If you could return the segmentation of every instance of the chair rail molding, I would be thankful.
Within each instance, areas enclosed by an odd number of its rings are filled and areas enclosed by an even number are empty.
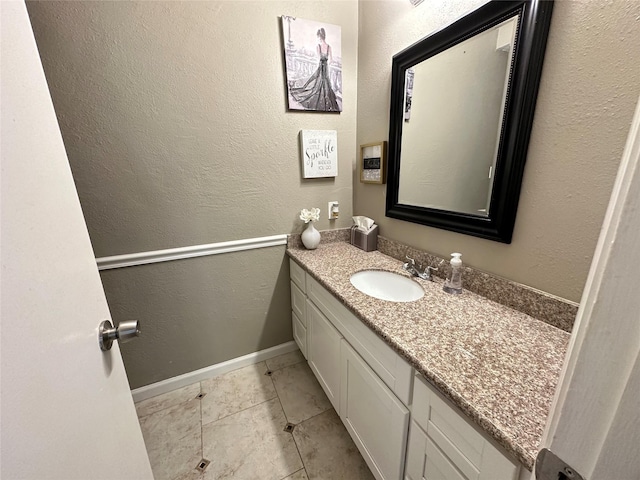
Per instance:
[[[97,265],[99,270],[104,270],[149,264],[219,254],[277,246],[284,246],[287,242],[287,234],[280,234],[271,236],[250,238],[230,241],[160,250],[150,251],[96,258]]]

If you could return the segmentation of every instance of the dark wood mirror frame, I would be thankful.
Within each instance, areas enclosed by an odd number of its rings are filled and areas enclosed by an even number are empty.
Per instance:
[[[392,74],[386,214],[389,217],[440,228],[505,243],[511,243],[541,73],[553,6],[553,0],[536,0],[506,1],[494,0],[484,5],[454,23],[407,48],[393,57]],[[488,217],[408,205],[398,203],[401,147],[404,107],[404,83],[407,69],[515,15],[520,15],[510,83],[508,89]]]

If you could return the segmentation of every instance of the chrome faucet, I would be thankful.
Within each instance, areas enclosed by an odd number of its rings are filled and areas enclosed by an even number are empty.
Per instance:
[[[415,276],[425,280],[432,280],[432,272],[436,271],[439,269],[431,266],[427,266],[423,269],[422,265],[416,266],[415,260],[406,255],[407,262],[403,264],[403,269],[413,276]]]

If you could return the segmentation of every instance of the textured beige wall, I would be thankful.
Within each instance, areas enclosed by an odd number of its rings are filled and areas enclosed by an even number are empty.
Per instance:
[[[562,0],[555,5],[512,244],[508,245],[384,217],[386,186],[364,185],[354,179],[354,214],[371,216],[379,223],[382,235],[446,257],[453,251],[461,251],[467,264],[574,301],[580,299],[640,89],[640,63],[636,61],[640,46],[640,2],[630,1],[596,2]],[[367,1],[359,3],[358,106],[357,143],[361,144],[388,138],[391,57],[404,48],[483,3],[479,1],[434,0],[413,8],[405,0]]]
[[[352,171],[355,160],[357,36],[357,1],[95,2],[29,2],[28,7],[96,257],[294,232],[303,229],[297,215],[301,208],[320,207],[323,212],[319,229],[348,227],[352,209]],[[122,348],[132,388],[292,340],[289,306],[288,266],[282,265],[283,247],[103,272],[102,277],[115,321],[136,317],[143,321],[143,338]],[[344,106],[341,114],[287,112],[280,20],[283,14],[341,25]],[[339,175],[334,179],[302,180],[297,133],[302,129],[330,129],[338,131]],[[325,207],[331,199],[340,201],[341,218],[329,224]]]
[[[82,204],[97,257],[292,232],[301,228],[297,215],[301,207],[322,207],[324,215],[328,200],[340,200],[342,217],[333,223],[338,227],[348,226],[352,197],[352,165],[355,160],[356,64],[357,48],[357,4],[353,2],[222,1],[218,2],[46,2],[29,2],[29,10]],[[287,112],[280,21],[282,13],[342,25],[344,106],[342,114]],[[298,132],[302,129],[334,129],[338,131],[339,175],[334,179],[302,180],[298,147]],[[331,228],[325,214],[318,228]]]
[[[112,315],[115,319],[132,318],[140,320],[143,334],[134,341],[120,345],[131,386],[135,387],[162,380],[232,358],[283,343],[292,339],[289,288],[289,269],[284,247],[277,247],[105,271],[100,273]]]

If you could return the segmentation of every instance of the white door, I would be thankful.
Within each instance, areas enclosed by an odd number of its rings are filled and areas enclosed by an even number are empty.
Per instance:
[[[1,423],[1,479],[153,479],[118,346],[103,354],[98,347],[97,330],[100,321],[110,317],[91,246],[24,3],[4,0],[0,3],[1,51]]]
[[[547,424],[541,446],[548,448],[587,480],[640,480],[640,355],[640,101],[636,111],[579,310],[561,380]]]

